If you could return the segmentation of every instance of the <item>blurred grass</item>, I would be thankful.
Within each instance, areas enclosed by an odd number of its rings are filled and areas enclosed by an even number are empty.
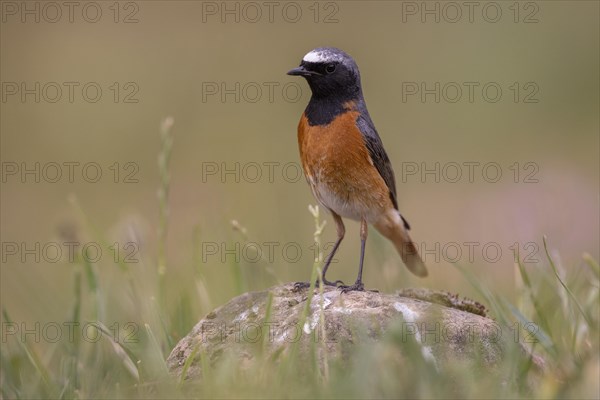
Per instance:
[[[415,339],[403,340],[399,325],[391,327],[380,342],[356,344],[348,360],[326,359],[323,368],[316,361],[309,366],[302,361],[297,348],[274,359],[266,356],[262,341],[257,358],[248,367],[226,358],[214,365],[196,348],[183,368],[188,369],[193,358],[198,357],[205,373],[202,381],[185,381],[168,375],[165,359],[176,341],[182,338],[201,317],[197,310],[209,311],[215,291],[223,291],[223,285],[212,288],[198,267],[207,267],[192,258],[185,269],[196,286],[183,288],[177,284],[179,278],[172,274],[166,256],[163,269],[145,264],[143,274],[131,279],[128,270],[115,261],[114,266],[119,278],[108,285],[104,283],[93,265],[79,257],[71,265],[73,286],[71,311],[65,312],[65,320],[76,323],[90,322],[88,329],[97,330],[101,340],[94,342],[75,336],[73,340],[62,339],[55,343],[41,341],[21,340],[19,335],[9,335],[2,348],[1,367],[2,398],[274,398],[449,398],[598,398],[600,285],[597,262],[587,255],[582,259],[583,269],[571,269],[569,274],[552,260],[545,237],[546,258],[529,271],[522,265],[519,253],[515,255],[520,285],[515,303],[484,283],[466,268],[456,265],[464,277],[491,308],[491,316],[505,327],[521,327],[512,331],[523,350],[507,349],[501,364],[489,372],[476,367],[478,360],[441,369],[424,359]],[[324,227],[317,208],[310,207],[315,224],[315,241],[319,243]],[[133,339],[127,330],[113,330],[111,321],[135,321]],[[322,254],[318,252],[313,265],[312,284],[320,272]],[[105,306],[128,302],[147,306],[129,309]],[[241,283],[232,282],[226,296],[240,294]],[[3,323],[12,323],[9,309],[2,309]],[[229,279],[236,281],[243,279],[239,270],[232,270]],[[276,283],[273,276],[265,275],[263,284]],[[234,222],[234,229],[246,235],[247,231]],[[164,175],[168,176],[167,164],[160,164]],[[310,315],[308,307],[302,314],[303,321]],[[312,352],[316,354],[318,344],[314,340]],[[155,255],[147,254],[143,259],[152,259]]]

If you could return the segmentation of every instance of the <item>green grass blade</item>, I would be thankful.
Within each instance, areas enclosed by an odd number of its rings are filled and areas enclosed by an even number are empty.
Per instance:
[[[172,117],[167,117],[162,121],[160,130],[161,148],[158,158],[158,165],[160,180],[160,184],[157,192],[159,203],[158,249],[158,262],[159,296],[161,302],[165,299],[164,294],[165,287],[166,261],[167,231],[169,219],[169,209],[168,202],[170,186],[170,172],[169,167],[173,142],[173,138],[171,131],[174,121]]]
[[[168,320],[166,321],[162,312],[161,305],[155,302],[158,300],[154,298],[154,304],[156,308],[157,315],[162,331],[167,342],[166,344],[168,348],[173,348],[175,344],[174,339],[170,333]]]
[[[136,358],[133,352],[129,349],[121,342],[120,338],[115,338],[112,333],[103,323],[97,321],[90,324],[97,328],[110,343],[115,353],[120,360],[122,364],[129,373],[138,381],[140,377],[138,369],[134,361]]]
[[[545,252],[555,276],[558,280],[569,296],[573,301],[588,324],[588,325],[592,325],[591,320],[575,296],[570,289],[564,282],[558,273],[558,271],[554,262],[549,254],[547,243],[546,236],[543,236],[543,241]]]
[[[516,250],[514,255],[522,278],[524,283],[528,289],[532,290],[531,279],[530,281],[529,276],[524,266],[521,261],[519,252]]]
[[[195,359],[201,345],[201,343],[197,343],[194,347],[191,354],[189,356],[186,360],[183,367],[179,381],[178,386],[179,387],[184,384],[185,380],[187,377],[187,373],[194,360]]]
[[[70,348],[71,352],[70,363],[69,367],[70,373],[70,385],[73,390],[79,389],[80,381],[80,371],[79,364],[81,349],[81,335],[74,335]],[[77,269],[74,272],[74,299],[73,308],[70,319],[74,326],[79,326],[81,319],[82,295],[81,289],[82,283],[82,276],[81,271]]]
[[[270,291],[268,295],[265,313],[265,317],[263,323],[264,325],[268,327],[270,322],[272,311],[273,297],[273,293]],[[266,354],[266,350],[269,343],[270,337],[270,333],[269,335],[268,333],[263,335],[263,339],[262,348],[261,350],[263,354]]]
[[[528,294],[535,310],[535,311],[543,330],[551,334],[550,326],[543,311],[536,297],[527,272],[519,257],[517,252],[516,257],[518,266],[524,283],[527,288]],[[511,306],[511,311],[516,310],[515,308]]]
[[[591,255],[587,253],[583,254],[583,258],[586,263],[590,268],[594,274],[596,278],[596,279],[600,279],[600,266],[597,261],[595,261]]]
[[[24,352],[28,359],[39,375],[43,382],[45,386],[49,389],[51,389],[51,376],[49,372],[44,365],[44,364],[39,356],[32,346],[31,346],[25,341],[21,340],[17,340],[20,347]],[[13,323],[13,322],[5,308],[4,307],[2,311],[4,319],[8,323]]]
[[[543,328],[538,326],[536,332],[532,334],[535,338],[548,353],[555,357],[557,356],[557,351],[555,346],[553,342],[550,337]],[[520,326],[525,326],[531,323],[518,309],[511,304],[507,302],[505,302],[508,308],[519,322]]]
[[[10,399],[15,398],[19,399],[22,398],[21,392],[19,391],[17,382],[19,382],[18,376],[18,368],[16,368],[6,356],[6,351],[0,351],[0,370],[2,377],[2,385],[0,385],[0,390],[1,398],[6,399]]]
[[[306,303],[303,309],[298,322],[298,326],[302,332],[304,332],[304,328],[310,312],[312,300],[314,295],[314,290],[316,286],[317,277],[319,277],[319,264],[322,258],[319,252],[313,263],[310,280],[310,284],[307,295]],[[297,340],[292,343],[290,351],[287,357],[284,361],[280,371],[283,374],[282,379],[286,379],[289,375],[292,363],[297,359],[297,356],[300,340]],[[320,215],[318,205],[316,206],[309,205],[309,212],[313,215],[315,226],[314,239],[318,249],[320,249],[320,237],[324,229],[326,222],[320,223]]]
[[[153,333],[149,325],[146,322],[145,327],[148,336],[150,340],[150,344],[153,351],[159,361],[157,362],[159,363],[161,372],[166,376],[168,375],[168,368],[160,345],[157,339]]]

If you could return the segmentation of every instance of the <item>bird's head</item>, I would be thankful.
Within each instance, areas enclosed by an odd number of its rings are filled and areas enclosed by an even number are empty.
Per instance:
[[[314,97],[321,98],[333,96],[339,96],[346,99],[357,98],[361,93],[360,75],[358,67],[352,57],[340,49],[328,47],[314,49],[305,55],[302,60],[299,67],[293,69],[287,72],[288,75],[301,76],[306,79],[312,91]]]

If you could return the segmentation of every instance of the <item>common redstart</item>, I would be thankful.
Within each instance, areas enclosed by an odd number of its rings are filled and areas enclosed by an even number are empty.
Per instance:
[[[314,196],[320,204],[330,211],[337,227],[337,240],[323,267],[321,280],[323,284],[340,287],[344,292],[364,289],[362,278],[365,247],[369,224],[373,225],[382,235],[392,241],[406,266],[411,272],[420,277],[428,276],[427,269],[408,233],[410,226],[406,219],[399,213],[394,173],[389,159],[368,112],[362,90],[358,66],[351,56],[338,48],[325,47],[314,49],[304,56],[299,67],[290,70],[287,74],[301,76],[306,79],[313,94],[298,124],[298,142],[302,166]],[[326,281],[325,274],[345,234],[345,228],[342,218],[349,218],[360,222],[361,252],[357,279],[353,285],[345,285],[340,281]]]

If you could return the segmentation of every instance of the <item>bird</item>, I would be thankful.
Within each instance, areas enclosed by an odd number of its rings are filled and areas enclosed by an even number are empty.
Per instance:
[[[374,226],[376,230],[393,243],[407,268],[418,277],[426,277],[428,272],[415,244],[409,234],[410,224],[399,212],[396,186],[393,168],[379,135],[370,116],[364,99],[359,70],[356,62],[349,54],[335,47],[319,47],[308,52],[301,61],[299,66],[290,70],[286,74],[305,78],[312,92],[310,100],[300,119],[297,130],[300,159],[305,176],[316,200],[329,211],[336,225],[337,239],[332,250],[327,257],[318,281],[326,285],[339,287],[344,292],[365,290],[362,278],[368,225]],[[360,240],[361,244],[358,274],[354,284],[346,285],[341,281],[330,281],[326,279],[326,273],[345,235],[344,218],[360,222]]]

